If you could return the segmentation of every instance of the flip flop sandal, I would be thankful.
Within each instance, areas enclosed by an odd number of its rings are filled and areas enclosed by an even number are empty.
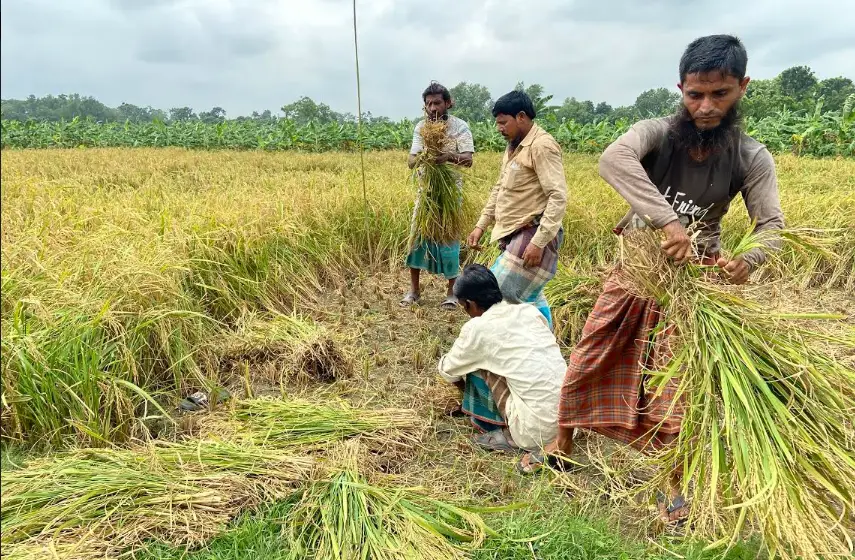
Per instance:
[[[456,404],[455,405],[447,407],[443,414],[449,417],[462,417],[466,416],[462,409],[462,404]]]
[[[451,311],[455,310],[458,304],[458,298],[455,296],[449,296],[439,305],[442,309],[447,311]]]
[[[410,307],[418,303],[420,296],[412,292],[408,292],[402,299],[399,304],[402,307]]]
[[[205,408],[209,405],[208,395],[201,391],[197,391],[186,398],[179,403],[179,410],[190,412],[201,410]],[[218,388],[213,390],[211,396],[213,400],[213,404],[218,404],[229,399],[232,395],[224,388]]]
[[[180,402],[179,407],[182,410],[191,412],[200,410],[206,407],[208,403],[208,399],[206,394],[200,391],[198,391],[190,395]]]
[[[505,435],[504,430],[498,429],[476,435],[473,440],[478,446],[491,451],[495,451],[514,452],[518,449],[510,438]]]

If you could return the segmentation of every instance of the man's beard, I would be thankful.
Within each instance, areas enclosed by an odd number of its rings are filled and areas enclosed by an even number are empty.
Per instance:
[[[448,119],[448,111],[443,112],[429,113],[429,116],[430,120],[435,121],[447,121]]]
[[[721,120],[719,125],[714,128],[706,130],[699,129],[695,124],[693,118],[684,105],[673,118],[669,131],[671,137],[679,147],[689,150],[694,150],[718,152],[727,149],[732,146],[740,130],[741,116],[737,103],[733,105]]]

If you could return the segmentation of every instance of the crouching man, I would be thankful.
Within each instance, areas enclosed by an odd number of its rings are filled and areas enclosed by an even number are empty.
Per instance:
[[[441,377],[462,389],[462,411],[471,418],[473,425],[483,432],[474,439],[477,444],[489,450],[510,451],[519,449],[540,450],[557,436],[557,419],[559,396],[566,366],[555,337],[543,315],[532,305],[504,302],[496,277],[488,268],[477,264],[467,266],[453,287],[460,306],[472,318],[464,325],[451,350],[441,358],[438,368]]]

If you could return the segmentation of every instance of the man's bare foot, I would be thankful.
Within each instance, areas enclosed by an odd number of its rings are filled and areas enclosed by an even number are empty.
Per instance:
[[[665,498],[664,494],[660,493],[657,496],[657,504],[659,511],[659,517],[661,522],[666,525],[681,524],[688,517],[690,510],[689,506],[684,497],[679,494],[669,500]]]
[[[517,470],[522,474],[531,474],[538,471],[548,463],[553,466],[566,470],[572,464],[560,458],[561,453],[556,441],[549,443],[541,452],[531,452],[525,453],[517,464]]]

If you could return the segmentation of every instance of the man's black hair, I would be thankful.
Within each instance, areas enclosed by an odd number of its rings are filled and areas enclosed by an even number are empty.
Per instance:
[[[449,90],[444,86],[437,82],[432,81],[428,87],[424,91],[422,96],[424,102],[429,95],[441,95],[443,100],[447,102],[451,101],[451,95]]]
[[[745,77],[748,57],[743,43],[736,37],[729,35],[712,35],[696,39],[689,44],[681,58],[679,67],[680,81],[684,82],[688,74],[712,72],[718,71],[728,76],[732,76],[741,81]]]
[[[453,293],[460,300],[466,300],[474,302],[480,308],[485,311],[497,303],[502,301],[503,297],[496,278],[492,272],[484,266],[479,264],[471,264],[465,268],[454,284]]]
[[[492,109],[492,114],[494,118],[500,114],[504,114],[514,117],[521,112],[525,113],[529,118],[534,119],[536,115],[535,109],[532,101],[528,94],[522,91],[515,90],[500,97],[495,103]]]

